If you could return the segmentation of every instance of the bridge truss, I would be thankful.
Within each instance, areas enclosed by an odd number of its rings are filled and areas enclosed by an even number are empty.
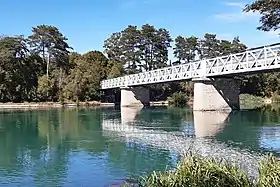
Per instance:
[[[275,44],[245,51],[241,53],[232,54],[224,56],[192,62],[174,66],[167,67],[150,71],[134,74],[124,76],[116,78],[109,79],[101,81],[101,89],[105,89],[143,85],[175,81],[184,80],[190,80],[194,78],[209,77],[213,77],[225,75],[245,74],[260,71],[267,71],[276,69],[280,69],[280,43]]]

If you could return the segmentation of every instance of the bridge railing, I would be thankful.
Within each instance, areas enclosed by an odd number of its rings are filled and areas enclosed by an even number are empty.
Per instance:
[[[280,68],[280,60],[279,58],[280,44],[276,44],[278,45],[266,46],[252,50],[248,50],[244,52],[240,53],[232,54],[211,59],[206,59],[206,76],[209,77],[213,76],[230,74],[234,74],[258,71],[265,70],[276,69]]]
[[[232,54],[225,56],[218,57],[211,59],[202,60],[179,65],[167,67],[150,71],[125,76],[101,81],[101,89],[107,89],[112,88],[132,86],[150,84],[182,80],[189,80],[193,78],[204,77],[211,77],[221,75],[225,75],[268,70],[272,69],[276,69],[280,68],[280,59],[279,54],[280,48],[280,44],[275,44],[270,46],[266,46],[250,50],[240,53]]]

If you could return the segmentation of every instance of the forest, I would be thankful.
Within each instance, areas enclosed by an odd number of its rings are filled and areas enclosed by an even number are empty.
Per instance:
[[[104,41],[104,51],[89,51],[84,54],[80,54],[73,49],[68,42],[68,38],[61,33],[58,27],[50,25],[39,25],[31,28],[31,35],[26,37],[22,35],[14,36],[10,36],[4,35],[0,36],[0,102],[42,102],[49,101],[58,102],[96,101],[100,100],[102,96],[102,92],[100,89],[100,81],[104,79],[117,77],[123,75],[146,71],[173,65],[190,62],[196,60],[211,58],[222,55],[241,52],[247,49],[246,44],[242,43],[238,36],[229,41],[220,39],[215,33],[207,33],[203,36],[179,36],[172,38],[169,31],[165,28],[157,28],[152,25],[146,24],[139,27],[131,25],[128,26],[121,31],[114,33]],[[240,92],[265,97],[270,97],[280,92],[280,81],[278,72],[261,74],[239,77],[241,79]],[[168,83],[151,86],[151,100],[163,100],[175,93],[181,92],[188,96],[192,97],[192,84],[180,82],[178,83]],[[266,31],[278,29],[280,21],[279,15],[272,15],[270,19],[269,14],[265,14],[261,19],[262,24],[258,29]],[[264,10],[257,4],[247,5],[244,11],[268,11],[273,12],[268,9]],[[173,54],[176,61],[170,61],[171,58],[168,52],[173,47]],[[274,10],[274,5],[270,5],[271,10]],[[274,22],[268,21],[275,17]]]

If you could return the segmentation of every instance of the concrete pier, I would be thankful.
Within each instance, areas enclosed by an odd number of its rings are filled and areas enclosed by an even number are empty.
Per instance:
[[[231,78],[197,78],[192,80],[194,83],[194,97],[193,110],[196,111],[210,111],[235,110],[239,110],[240,108],[239,95],[239,88],[237,83],[235,79]]]
[[[150,95],[149,88],[145,87],[123,87],[125,88],[121,88],[121,107],[134,107],[145,106],[149,106],[150,104]]]

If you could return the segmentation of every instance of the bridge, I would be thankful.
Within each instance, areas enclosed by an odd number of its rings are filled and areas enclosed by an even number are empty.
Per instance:
[[[194,81],[194,99],[193,110],[198,111],[229,110],[239,109],[239,88],[237,81],[234,77],[240,75],[259,73],[274,71],[280,68],[280,57],[279,53],[280,49],[280,43],[270,45],[252,49],[239,53],[208,59],[177,65],[140,73],[128,75],[116,78],[109,79],[101,81],[101,90],[119,88],[121,89],[121,106],[147,106],[150,102],[150,98],[148,85],[168,82],[181,81]]]

